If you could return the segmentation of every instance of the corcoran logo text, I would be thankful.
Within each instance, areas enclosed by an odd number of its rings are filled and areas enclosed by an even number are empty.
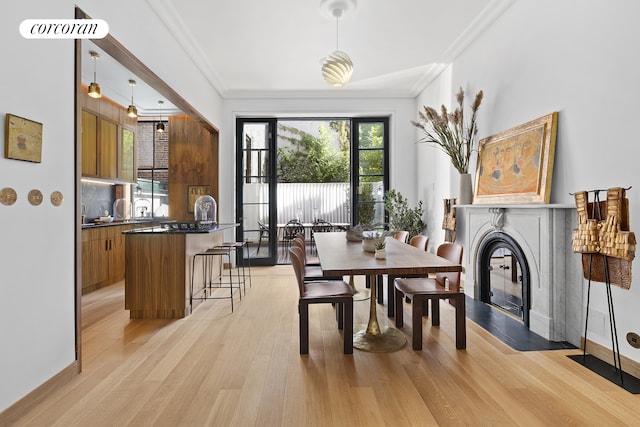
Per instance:
[[[26,19],[21,22],[19,29],[20,33],[24,38],[33,39],[100,39],[105,37],[109,31],[109,27],[105,20],[97,19]]]

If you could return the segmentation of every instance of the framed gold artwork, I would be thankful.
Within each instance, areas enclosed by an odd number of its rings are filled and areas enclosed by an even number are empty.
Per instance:
[[[479,143],[474,196],[474,204],[512,204],[549,203],[553,168],[558,116],[557,111],[547,115],[483,139]]]
[[[43,124],[11,114],[6,114],[5,141],[5,158],[41,163],[42,142]]]
[[[187,212],[192,213],[194,212],[195,203],[198,198],[203,195],[210,195],[211,187],[210,185],[188,185],[187,198]]]

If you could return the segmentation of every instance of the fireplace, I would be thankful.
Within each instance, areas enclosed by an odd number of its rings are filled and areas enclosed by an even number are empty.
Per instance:
[[[498,308],[523,322],[525,326],[529,327],[530,294],[530,274],[527,259],[519,245],[510,235],[499,230],[486,235],[480,244],[478,251],[476,271],[478,272],[478,284],[481,301]]]
[[[523,323],[532,331],[548,340],[559,341],[580,342],[582,323],[582,311],[581,268],[580,261],[571,250],[571,232],[577,222],[574,205],[539,205],[458,205],[456,215],[458,221],[457,239],[465,248],[463,262],[464,270],[463,283],[465,293],[471,297],[499,307],[522,319]],[[497,279],[491,280],[491,271],[498,269],[494,277],[504,276],[505,284],[494,285]]]

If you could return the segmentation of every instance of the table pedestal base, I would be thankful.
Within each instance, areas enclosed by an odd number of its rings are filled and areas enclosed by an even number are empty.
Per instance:
[[[353,275],[350,275],[349,281],[349,285],[353,288],[355,292],[353,298],[354,301],[362,301],[367,300],[369,299],[371,294],[370,289],[360,289],[355,286],[354,277]]]
[[[406,338],[402,332],[392,327],[386,328],[380,326],[377,319],[376,298],[375,287],[377,282],[376,275],[370,275],[369,280],[371,284],[370,295],[370,312],[369,321],[365,328],[364,326],[357,326],[354,331],[358,328],[354,334],[353,343],[354,348],[365,351],[372,352],[390,352],[398,350],[406,344]]]
[[[384,328],[377,334],[368,333],[366,329],[358,330],[360,331],[354,333],[353,342],[353,347],[363,351],[372,352],[392,352],[400,349],[406,344],[407,340],[403,333],[397,329],[393,328]]]

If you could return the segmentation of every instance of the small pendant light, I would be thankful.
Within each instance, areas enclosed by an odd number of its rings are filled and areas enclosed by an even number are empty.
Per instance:
[[[101,93],[101,89],[99,85],[96,81],[96,61],[101,58],[98,53],[94,51],[90,51],[89,53],[94,62],[94,75],[93,82],[90,83],[88,90],[88,96],[95,98],[101,98],[102,94]]]
[[[162,113],[160,113],[160,121],[157,123],[156,127],[156,131],[160,133],[166,132],[165,131],[165,126],[163,122],[162,121]],[[162,100],[161,100],[159,100],[158,103],[161,108],[164,103]]]
[[[127,111],[127,115],[132,118],[136,118],[138,116],[138,112],[133,100],[133,88],[136,84],[135,80],[130,79],[129,82],[130,87],[131,85],[131,103],[128,107]]]

